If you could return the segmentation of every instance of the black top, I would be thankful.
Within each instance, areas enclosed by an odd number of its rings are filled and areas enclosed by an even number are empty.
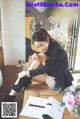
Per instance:
[[[53,77],[54,76],[57,83],[58,83],[62,90],[63,90],[69,86],[73,84],[70,82],[74,79],[73,78],[69,70],[68,65],[68,60],[66,51],[55,41],[51,39],[50,38],[50,42],[48,50],[45,54],[49,57],[48,58],[46,61],[45,65],[39,68],[34,70],[30,70],[30,73],[31,77],[46,73],[48,74],[48,75]]]

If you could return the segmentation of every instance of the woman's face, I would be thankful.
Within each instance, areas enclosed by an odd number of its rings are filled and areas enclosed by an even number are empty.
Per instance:
[[[49,40],[45,41],[34,41],[34,45],[41,51],[43,52],[47,52],[49,45]]]

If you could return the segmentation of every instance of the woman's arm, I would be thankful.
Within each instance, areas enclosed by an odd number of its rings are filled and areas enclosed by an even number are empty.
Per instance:
[[[43,66],[39,68],[34,70],[30,70],[29,73],[31,77],[36,76],[41,74],[48,73],[52,71],[53,71],[53,73],[56,68],[62,61],[66,55],[66,53],[64,49],[56,49],[52,54],[50,58],[47,63]]]

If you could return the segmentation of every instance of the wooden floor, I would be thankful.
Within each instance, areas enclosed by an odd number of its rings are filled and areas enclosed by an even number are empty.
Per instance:
[[[50,96],[55,98],[60,101],[62,100],[62,97],[60,92],[59,94],[60,90],[53,90],[49,89],[46,85],[35,82],[33,82],[31,86],[30,86],[24,91],[24,95],[23,106],[24,108],[25,103],[26,103],[28,98],[30,97],[28,96],[33,96],[47,98]],[[69,113],[67,109],[65,109],[63,117],[63,119],[73,119],[73,118],[70,113]],[[34,119],[32,118],[21,116],[19,116],[19,119]]]

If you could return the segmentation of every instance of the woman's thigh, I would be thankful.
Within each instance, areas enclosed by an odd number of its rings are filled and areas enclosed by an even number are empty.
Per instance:
[[[46,74],[45,77],[45,82],[50,89],[53,89],[55,84],[55,77],[49,76]]]
[[[45,83],[45,75],[43,74],[40,75],[32,77],[32,80],[38,82],[46,84]]]
[[[45,73],[46,74],[39,75],[32,78],[32,80],[38,82],[46,84],[50,89],[53,89],[55,84],[55,79],[54,81],[55,77],[49,76]]]

